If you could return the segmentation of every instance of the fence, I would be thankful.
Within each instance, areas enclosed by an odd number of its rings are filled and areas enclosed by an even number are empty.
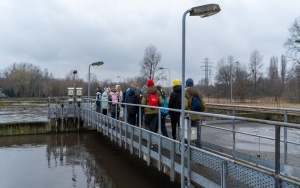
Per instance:
[[[170,176],[171,182],[175,180],[176,175],[184,175],[186,179],[186,185],[189,186],[193,184],[205,187],[300,187],[300,183],[298,173],[299,166],[298,162],[300,157],[299,153],[293,151],[299,151],[299,135],[296,135],[296,141],[287,140],[289,134],[299,131],[300,125],[291,123],[271,121],[208,113],[198,113],[204,119],[209,117],[210,121],[202,121],[199,127],[201,131],[201,141],[204,149],[197,148],[187,140],[187,144],[182,145],[179,141],[168,138],[161,135],[160,126],[158,133],[154,133],[141,127],[138,127],[128,124],[125,117],[125,121],[118,120],[94,111],[90,108],[91,104],[82,103],[80,107],[80,117],[91,126],[96,128],[105,135],[125,149],[129,149],[132,154],[135,153],[146,160],[148,165],[155,160],[158,171],[168,171]],[[259,147],[267,145],[271,148],[270,151],[259,153],[260,155],[245,152],[245,150],[239,151],[238,147],[242,139],[237,139],[238,135],[246,135],[257,139]],[[233,145],[229,146],[223,146],[224,142],[220,144],[213,144],[207,139],[212,132],[208,129],[214,129],[213,133],[217,131],[228,132],[232,136],[229,138],[223,138]],[[271,136],[265,136],[258,133],[250,133],[246,131],[240,131],[238,127],[246,124],[248,127],[254,124],[256,127],[263,126],[270,126],[270,131],[275,135]],[[284,143],[284,162],[281,162],[281,143]],[[182,149],[185,149],[184,164],[180,162]],[[289,155],[294,155],[290,163],[295,165],[287,166]],[[261,153],[268,153],[266,158],[261,157]],[[281,128],[287,128],[282,137]],[[288,150],[287,144],[291,145],[292,151]],[[140,109],[147,106],[138,105]],[[187,113],[196,113],[189,111],[184,111]],[[252,138],[251,144],[255,144]],[[269,140],[261,142],[262,139]],[[139,118],[141,121],[141,112]],[[225,133],[219,133],[220,136]],[[226,126],[222,126],[225,122]],[[156,147],[152,147],[154,143]],[[140,120],[139,125],[142,125]]]

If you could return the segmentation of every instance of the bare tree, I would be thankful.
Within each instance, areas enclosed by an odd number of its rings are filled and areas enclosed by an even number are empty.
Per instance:
[[[231,55],[226,58],[222,58],[218,63],[217,71],[216,76],[217,86],[220,93],[219,94],[224,97],[225,96],[230,96],[230,89],[232,81],[234,78],[234,69],[235,65],[233,55],[232,57]]]
[[[287,69],[287,63],[286,58],[283,54],[281,57],[281,71],[280,69],[281,77],[281,92],[283,92],[285,87],[285,81]]]
[[[259,51],[255,50],[251,53],[250,58],[249,66],[252,73],[254,84],[254,95],[256,95],[257,91],[257,83],[259,72],[259,71],[263,65],[262,62],[263,58],[262,55],[260,55]]]
[[[278,104],[279,102],[279,95],[280,97],[279,88],[280,88],[278,72],[278,57],[272,56],[270,60],[269,71],[268,69],[269,81],[268,87],[269,89],[269,95],[274,97],[275,102]]]
[[[249,74],[248,75],[247,70],[246,66],[243,66],[239,63],[236,64],[235,74],[235,78],[233,88],[234,92],[238,97],[240,102],[244,102],[246,98],[248,93],[249,93],[249,85],[250,87]]]
[[[297,17],[294,22],[290,27],[288,30],[289,30],[289,35],[290,35],[286,42],[285,41],[284,45],[287,49],[287,56],[289,59],[295,63],[296,63],[300,64],[300,17]]]
[[[144,77],[153,79],[156,81],[160,80],[161,75],[155,77],[155,74],[158,69],[158,65],[161,60],[161,53],[159,52],[155,46],[150,44],[146,47],[144,56],[140,64],[141,66],[141,76]],[[164,72],[160,71],[161,74],[164,74],[162,73]]]

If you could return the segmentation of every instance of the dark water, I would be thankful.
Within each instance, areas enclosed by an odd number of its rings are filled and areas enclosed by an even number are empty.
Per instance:
[[[135,156],[129,154],[129,151],[121,149],[115,144],[99,133],[95,132],[86,132],[78,134],[76,133],[45,135],[30,135],[18,136],[0,137],[0,188],[12,188],[16,187],[33,188],[69,188],[67,187],[92,188],[96,187],[107,188],[113,187],[122,188],[139,188],[180,187],[180,183],[171,183],[167,175],[158,172],[156,168],[148,167],[145,161]]]

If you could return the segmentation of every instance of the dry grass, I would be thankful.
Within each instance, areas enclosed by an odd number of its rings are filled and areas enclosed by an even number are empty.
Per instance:
[[[263,106],[269,107],[288,108],[300,108],[300,103],[293,103],[287,102],[284,100],[280,99],[277,101],[274,100],[274,98],[260,98],[258,99],[248,99],[243,102],[242,103],[237,100],[234,100],[233,98],[233,103],[234,105],[238,105],[257,106]],[[221,99],[217,98],[211,98],[203,97],[207,104],[208,103],[226,104],[230,104],[230,99],[224,98]]]

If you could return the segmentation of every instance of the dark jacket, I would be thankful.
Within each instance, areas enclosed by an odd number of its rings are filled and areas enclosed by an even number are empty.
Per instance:
[[[170,96],[169,103],[169,108],[180,109],[181,109],[181,85],[177,85],[173,87],[173,91]],[[171,111],[170,109],[170,114],[171,118],[179,118],[180,116],[180,112]]]
[[[136,94],[137,90],[135,87],[131,87],[131,89],[127,92],[126,93],[126,103],[135,104],[140,104],[140,97],[138,93],[137,92]],[[127,114],[137,114],[139,110],[139,107],[137,106],[127,105]]]
[[[201,101],[201,107],[202,111],[205,111],[205,107],[206,107],[204,100],[202,99],[202,95],[199,90],[195,87],[194,86],[192,87],[188,87],[185,91],[185,109],[187,110],[191,110],[191,102],[192,96],[197,95],[200,97]],[[190,117],[191,120],[200,120],[200,115],[195,114],[191,114]]]

